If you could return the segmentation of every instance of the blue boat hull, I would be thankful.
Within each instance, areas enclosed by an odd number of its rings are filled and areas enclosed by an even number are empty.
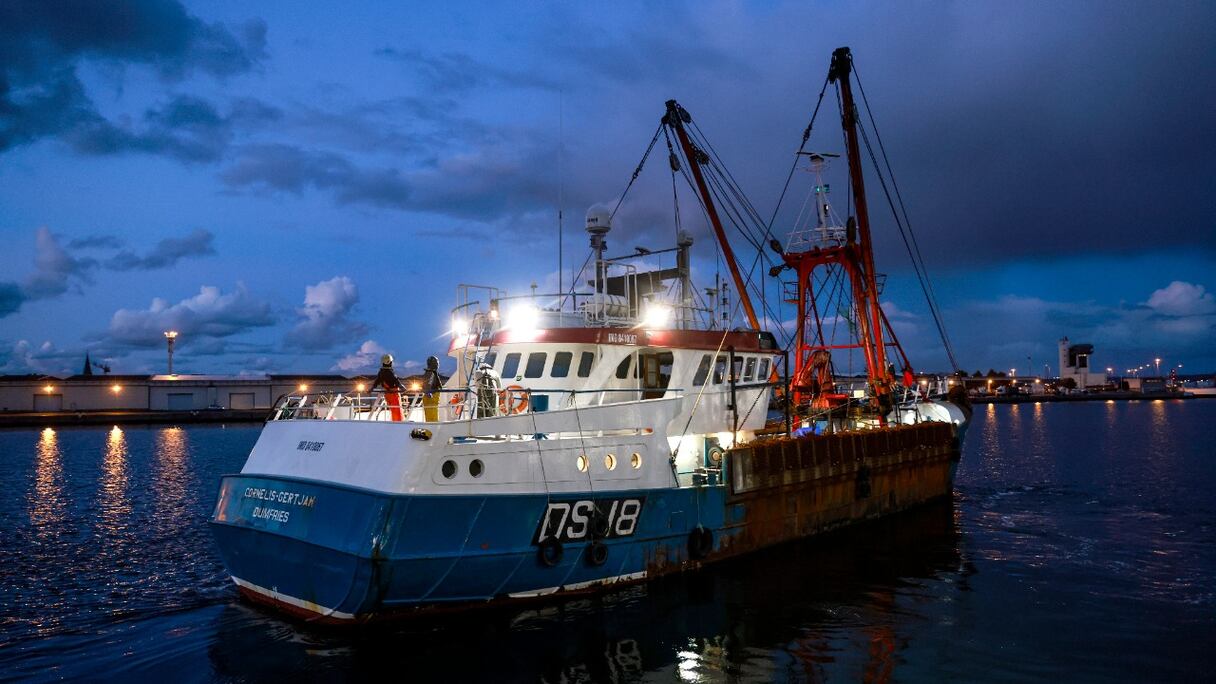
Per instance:
[[[949,494],[962,447],[952,426],[939,423],[877,431],[760,442],[730,451],[723,461],[724,483],[555,494],[395,494],[300,478],[246,474],[224,476],[211,522],[219,551],[232,577],[246,596],[310,620],[349,622],[399,614],[598,589],[606,585],[644,580],[902,510]]]
[[[724,542],[725,486],[601,492],[586,496],[504,495],[468,496],[396,495],[288,478],[232,475],[223,478],[212,526],[220,553],[233,578],[245,593],[311,619],[345,621],[389,613],[484,602],[498,598],[525,597],[643,579],[660,564],[666,570],[690,560],[689,533],[699,526],[714,531],[705,555]],[[560,558],[542,558],[537,529],[550,506],[592,500],[602,511],[630,500],[643,502],[628,535],[597,535],[588,527],[581,538],[562,541]],[[592,543],[604,545],[607,557],[594,556]]]

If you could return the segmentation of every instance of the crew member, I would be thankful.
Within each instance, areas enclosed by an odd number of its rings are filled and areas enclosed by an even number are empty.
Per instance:
[[[498,412],[498,399],[501,383],[500,375],[488,364],[482,362],[474,373],[473,380],[476,396],[476,409],[475,417],[479,418],[496,416]]]
[[[399,422],[403,420],[403,414],[401,406],[401,393],[404,388],[400,380],[395,374],[392,366],[393,358],[390,354],[382,355],[382,365],[369,391],[373,391],[378,387],[383,387],[386,403],[390,410],[391,420]]]
[[[423,403],[426,422],[438,422],[438,406],[440,399],[440,392],[443,384],[439,374],[437,357],[429,356],[426,361],[426,365],[421,384],[421,389],[423,393]]]

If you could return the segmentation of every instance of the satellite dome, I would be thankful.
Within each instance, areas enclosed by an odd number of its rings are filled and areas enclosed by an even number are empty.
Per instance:
[[[605,235],[611,230],[611,211],[604,205],[600,204],[596,204],[589,209],[586,216],[586,228],[587,232],[593,235]]]

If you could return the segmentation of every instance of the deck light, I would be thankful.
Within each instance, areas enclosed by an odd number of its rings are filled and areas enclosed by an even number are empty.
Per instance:
[[[670,307],[665,305],[652,303],[647,308],[643,318],[645,327],[652,329],[663,328],[667,326],[670,320],[672,311]]]
[[[303,383],[302,383],[298,385],[298,389],[300,392],[304,392],[308,390],[308,385]]]
[[[356,388],[356,392],[361,392],[365,391],[366,387],[367,386],[363,383],[357,383]]]
[[[111,386],[111,390],[114,394],[118,394],[121,390],[121,386],[118,384],[114,384]]]
[[[514,331],[524,332],[533,331],[538,327],[539,316],[539,312],[534,306],[528,305],[519,305],[511,310],[507,318],[507,328]]]
[[[45,392],[49,394],[50,393],[55,389],[52,385],[48,384],[43,388]]]
[[[410,391],[416,392],[421,389],[420,383],[416,382],[412,382],[409,386]]]
[[[469,330],[468,320],[458,317],[453,317],[451,324],[451,332],[453,336],[463,336],[468,334]]]

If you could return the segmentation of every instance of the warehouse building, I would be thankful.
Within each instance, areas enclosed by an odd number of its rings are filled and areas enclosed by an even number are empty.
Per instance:
[[[372,379],[362,376],[350,378],[332,374],[305,374],[248,376],[194,375],[141,375],[83,374],[63,378],[44,375],[0,375],[0,412],[38,412],[115,410],[164,411],[239,409],[245,410],[270,409],[278,398],[286,394],[337,392],[353,392],[370,385]]]

